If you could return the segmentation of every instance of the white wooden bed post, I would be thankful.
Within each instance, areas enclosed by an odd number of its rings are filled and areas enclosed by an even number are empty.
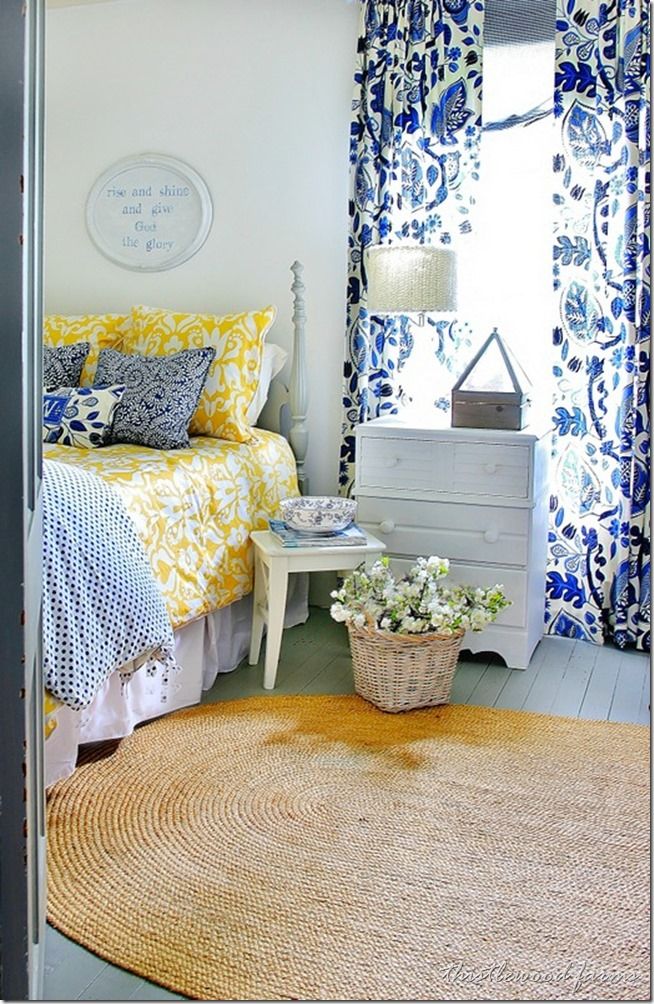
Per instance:
[[[306,317],[304,296],[305,288],[302,278],[303,265],[296,260],[291,267],[294,278],[291,288],[294,296],[293,323],[294,327],[292,364],[290,377],[289,400],[291,423],[288,437],[296,459],[297,474],[300,491],[305,496],[309,491],[308,477],[305,472],[305,462],[308,445],[308,433],[306,417],[308,392],[307,383],[307,360],[305,327]]]

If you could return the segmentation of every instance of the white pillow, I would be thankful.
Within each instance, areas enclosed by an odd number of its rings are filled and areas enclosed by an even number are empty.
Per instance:
[[[266,402],[272,380],[282,369],[288,357],[288,353],[276,344],[265,342],[263,351],[259,382],[253,399],[247,411],[247,418],[251,426],[255,425]]]

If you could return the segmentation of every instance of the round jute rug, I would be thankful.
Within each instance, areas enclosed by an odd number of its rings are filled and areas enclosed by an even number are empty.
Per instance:
[[[57,928],[110,961],[179,992],[200,999],[407,1000],[648,999],[648,740],[645,728],[452,705],[397,715],[384,714],[357,697],[272,696],[197,707],[141,727],[108,757],[80,766],[72,777],[56,786],[49,801],[49,919]]]

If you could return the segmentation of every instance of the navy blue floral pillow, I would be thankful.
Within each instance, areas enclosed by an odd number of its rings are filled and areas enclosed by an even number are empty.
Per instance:
[[[111,349],[101,349],[95,379],[96,384],[124,384],[127,389],[116,411],[111,436],[112,442],[131,443],[161,449],[175,449],[189,446],[188,426],[197,406],[215,350],[211,347],[185,350],[168,356],[152,356],[130,355]]]
[[[43,398],[43,441],[86,449],[102,447],[108,443],[115,411],[125,391],[125,385],[115,385],[103,388],[93,387],[84,387],[80,388],[62,387],[50,392],[45,392]]]
[[[57,347],[43,346],[43,385],[46,390],[62,387],[72,388],[79,385],[82,371],[90,346],[90,342],[80,342]]]

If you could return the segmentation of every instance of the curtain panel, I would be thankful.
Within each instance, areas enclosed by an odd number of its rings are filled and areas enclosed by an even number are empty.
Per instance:
[[[344,494],[350,491],[354,479],[355,426],[377,416],[396,412],[400,390],[397,376],[414,346],[414,323],[408,318],[372,317],[367,310],[365,250],[372,244],[401,242],[451,244],[470,231],[470,213],[478,171],[481,115],[483,0],[362,0],[351,126],[346,358],[344,372],[344,418],[339,481]],[[426,315],[437,358],[446,363],[460,345],[456,324]]]
[[[546,627],[549,634],[649,648],[650,582],[650,412],[649,389],[650,351],[650,163],[649,102],[650,55],[649,0],[558,0],[556,31],[555,110],[558,148],[554,158],[555,197],[554,283],[558,317],[554,332],[555,362],[554,436]]]

